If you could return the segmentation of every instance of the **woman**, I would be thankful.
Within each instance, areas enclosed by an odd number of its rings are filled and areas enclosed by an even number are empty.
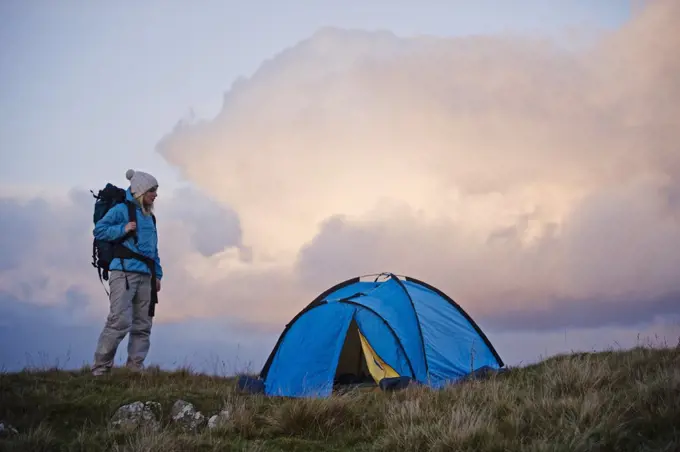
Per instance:
[[[103,218],[96,224],[93,232],[97,240],[114,241],[128,235],[123,244],[128,250],[143,256],[145,260],[129,257],[112,259],[109,269],[110,309],[105,325],[100,335],[95,353],[92,373],[96,376],[104,375],[110,372],[117,349],[124,336],[129,332],[127,367],[133,370],[141,370],[149,350],[152,321],[150,310],[153,306],[152,280],[156,283],[155,292],[160,291],[161,281],[163,274],[158,252],[158,241],[153,208],[157,194],[158,182],[152,175],[140,171],[128,170],[125,177],[131,182],[126,192],[126,202],[132,204],[136,212],[136,222],[129,218],[127,203],[121,203],[111,208]],[[155,268],[155,277],[152,278],[151,270]]]

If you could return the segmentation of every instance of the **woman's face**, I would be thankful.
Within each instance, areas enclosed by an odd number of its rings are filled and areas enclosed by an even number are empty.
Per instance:
[[[153,205],[154,202],[157,196],[157,187],[154,187],[146,192],[143,196],[143,200],[145,204],[149,205]]]

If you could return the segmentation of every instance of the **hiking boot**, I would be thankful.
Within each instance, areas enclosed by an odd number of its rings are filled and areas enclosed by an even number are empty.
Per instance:
[[[146,368],[142,365],[135,364],[131,362],[127,362],[125,367],[127,370],[133,373],[139,373],[141,374],[146,373]]]
[[[96,377],[105,376],[106,376],[110,374],[110,370],[105,368],[97,368],[91,371],[92,375]]]

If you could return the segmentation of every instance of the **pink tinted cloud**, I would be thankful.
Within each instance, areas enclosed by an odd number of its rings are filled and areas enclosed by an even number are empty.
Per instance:
[[[180,124],[159,143],[158,151],[196,183],[236,210],[241,221],[244,245],[253,253],[249,270],[264,268],[302,280],[292,285],[280,314],[296,312],[304,288],[313,293],[354,274],[388,271],[409,273],[437,284],[481,316],[509,311],[543,309],[558,314],[568,300],[620,302],[624,311],[631,297],[649,305],[680,290],[675,272],[680,263],[680,172],[680,89],[676,79],[680,69],[679,3],[671,1],[653,2],[629,24],[581,51],[568,50],[549,40],[522,37],[490,36],[462,38],[398,37],[391,34],[325,29],[268,61],[250,78],[238,81],[225,96],[223,109],[213,120]]]

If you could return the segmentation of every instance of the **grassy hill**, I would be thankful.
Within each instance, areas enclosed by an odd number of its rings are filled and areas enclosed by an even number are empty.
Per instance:
[[[484,380],[465,382],[440,391],[414,387],[395,393],[358,392],[320,400],[279,399],[240,394],[235,389],[235,380],[196,374],[189,371],[166,372],[156,369],[141,375],[118,370],[109,378],[94,380],[85,370],[72,372],[55,370],[8,373],[0,375],[0,419],[14,426],[18,433],[0,438],[0,450],[43,451],[159,451],[163,452],[229,450],[358,450],[581,451],[680,451],[680,347],[662,349],[640,348],[626,351],[560,356]],[[160,429],[126,432],[110,427],[109,421],[119,406],[136,401],[158,401],[162,409]],[[192,403],[207,417],[225,408],[231,413],[226,423],[217,428],[186,432],[170,421],[170,409],[178,398]]]

